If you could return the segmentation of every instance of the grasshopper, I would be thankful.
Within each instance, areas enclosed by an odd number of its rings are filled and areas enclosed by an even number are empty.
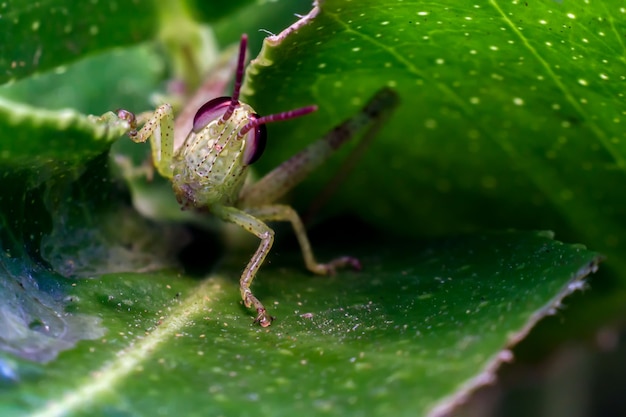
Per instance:
[[[241,37],[234,87],[232,96],[215,98],[202,105],[196,112],[191,130],[182,144],[176,148],[174,137],[174,113],[171,105],[165,104],[158,107],[138,130],[138,118],[128,110],[118,110],[113,116],[128,122],[128,135],[133,142],[141,143],[150,140],[153,163],[160,175],[170,180],[181,208],[208,211],[221,219],[238,225],[254,235],[260,240],[260,244],[245,268],[240,279],[240,292],[245,306],[256,310],[255,323],[268,327],[274,319],[251,290],[251,284],[269,252],[274,240],[274,232],[265,221],[290,221],[300,246],[306,268],[316,274],[324,275],[333,274],[337,268],[348,266],[358,270],[361,266],[357,258],[342,256],[325,263],[319,263],[315,258],[304,226],[298,214],[290,205],[274,203],[323,163],[342,145],[364,128],[373,132],[398,104],[397,94],[389,88],[382,88],[358,113],[346,120],[323,137],[289,159],[255,183],[246,182],[249,166],[259,159],[265,148],[267,136],[265,124],[303,116],[316,110],[317,106],[309,106],[261,117],[248,105],[238,100],[243,79],[247,35]]]

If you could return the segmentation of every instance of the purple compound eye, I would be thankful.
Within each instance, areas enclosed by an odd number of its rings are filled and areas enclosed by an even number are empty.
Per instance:
[[[244,164],[249,165],[257,161],[265,150],[267,138],[267,130],[265,124],[260,124],[255,127],[245,135],[246,139],[246,145],[244,149],[243,160]],[[258,119],[260,115],[253,114],[251,119]]]
[[[207,102],[199,108],[194,118],[192,132],[197,133],[208,125],[209,123],[222,117],[228,108],[231,102],[231,97],[218,97]]]

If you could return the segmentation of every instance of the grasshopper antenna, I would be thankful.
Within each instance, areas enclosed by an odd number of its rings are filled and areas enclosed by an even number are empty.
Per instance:
[[[239,133],[239,137],[243,137],[246,133],[252,129],[264,124],[277,121],[281,121],[299,117],[315,111],[319,108],[315,105],[310,105],[312,106],[308,106],[292,110],[260,117],[253,118],[245,125],[241,129]]]
[[[235,109],[239,104],[238,98],[239,100],[240,91],[243,79],[245,61],[245,57],[247,45],[248,38],[246,34],[243,34],[241,38],[240,44],[238,61],[237,65],[235,82],[230,104],[228,108],[220,120],[223,122],[227,121],[232,115]]]
[[[241,88],[243,80],[245,61],[245,57],[248,38],[244,33],[241,38],[236,73],[235,82],[233,92],[229,106],[220,119],[222,123],[226,122],[232,115],[236,107],[240,105],[239,98]],[[259,117],[253,117],[240,131],[238,136],[242,137],[252,129],[264,124],[277,121],[281,121],[299,117],[317,110],[317,106],[313,105],[275,114]]]

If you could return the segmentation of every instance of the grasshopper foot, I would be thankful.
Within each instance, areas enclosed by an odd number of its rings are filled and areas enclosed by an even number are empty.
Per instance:
[[[270,326],[274,318],[273,316],[269,315],[265,309],[266,308],[260,307],[262,308],[257,308],[257,316],[254,321],[254,323],[258,323],[261,327],[266,327]]]
[[[265,308],[261,302],[247,289],[243,289],[242,293],[244,304],[247,308],[253,307],[257,310],[257,315],[254,321],[255,325],[257,323],[263,327],[269,327],[274,319],[274,317],[268,314]]]

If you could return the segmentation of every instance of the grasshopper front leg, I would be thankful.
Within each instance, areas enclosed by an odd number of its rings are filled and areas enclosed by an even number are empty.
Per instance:
[[[240,290],[244,305],[248,308],[253,307],[257,310],[257,315],[254,321],[264,327],[270,326],[274,318],[268,314],[264,306],[252,292],[250,288],[251,284],[259,269],[271,249],[274,239],[274,231],[262,221],[253,215],[233,207],[217,206],[212,209],[212,213],[224,220],[238,225],[254,235],[261,240],[260,244],[256,251],[248,263],[243,272],[240,279]]]
[[[172,162],[174,153],[174,117],[172,108],[170,104],[163,104],[156,109],[147,119],[144,123],[143,116],[135,117],[134,113],[124,110],[117,110],[118,118],[129,121],[130,129],[128,135],[130,139],[137,143],[142,143],[150,139],[152,152],[153,163],[161,175],[166,178],[172,178],[173,174]],[[141,129],[137,131],[137,124],[143,124]]]
[[[268,314],[264,306],[252,292],[250,288],[253,280],[271,249],[274,239],[274,231],[262,220],[273,221],[290,221],[301,246],[307,268],[314,273],[324,275],[334,273],[337,268],[350,265],[356,269],[360,269],[360,264],[358,260],[347,256],[338,258],[326,264],[318,263],[314,257],[311,246],[300,218],[292,207],[284,205],[272,205],[243,211],[236,208],[223,206],[213,207],[213,213],[225,221],[231,222],[240,226],[260,239],[260,244],[241,275],[240,282],[240,292],[246,308],[255,307],[257,315],[254,321],[264,327],[270,326],[274,318]]]

